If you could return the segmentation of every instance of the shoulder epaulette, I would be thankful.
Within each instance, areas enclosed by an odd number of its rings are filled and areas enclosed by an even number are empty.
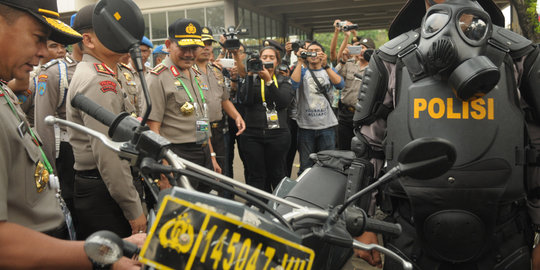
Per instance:
[[[192,69],[195,73],[195,74],[200,76],[201,75],[203,74],[199,71],[198,66],[197,68],[195,64],[193,67],[192,65]]]
[[[97,72],[100,73],[108,75],[114,75],[114,72],[111,70],[106,66],[104,64],[94,63],[94,66]]]
[[[222,69],[220,66],[216,65],[213,63],[208,65],[210,66],[210,67],[218,69],[221,73]]]
[[[59,61],[58,59],[54,59],[41,66],[41,69],[44,70],[45,70],[58,63]]]
[[[72,64],[76,63],[76,62],[73,58],[68,55],[67,54],[64,58],[65,62],[68,64]]]
[[[158,65],[151,70],[150,73],[157,75],[158,75],[163,72],[163,71],[167,69],[166,65],[160,64]]]
[[[119,63],[120,66],[125,68],[132,72],[135,71],[128,65],[123,63]]]

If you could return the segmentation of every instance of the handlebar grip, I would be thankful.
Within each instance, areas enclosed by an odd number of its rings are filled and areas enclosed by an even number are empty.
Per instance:
[[[78,92],[71,101],[72,106],[81,110],[108,127],[115,121],[116,115],[109,111],[104,108],[82,94]]]
[[[373,232],[380,233],[387,235],[399,236],[402,232],[402,228],[400,224],[396,223],[392,223],[376,219],[370,218],[366,218],[365,221],[365,231],[369,231]]]

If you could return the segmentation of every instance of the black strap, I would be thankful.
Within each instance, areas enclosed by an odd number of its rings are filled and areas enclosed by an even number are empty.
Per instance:
[[[308,67],[307,69],[308,69],[311,75],[317,86],[317,91],[325,97],[328,102],[331,107],[332,105],[332,101],[331,103],[330,99],[325,92],[324,89],[317,78],[312,70]]]
[[[398,57],[403,63],[406,66],[412,81],[415,82],[419,80],[428,76],[428,72],[423,64],[422,56],[418,50],[417,44],[412,44],[404,49],[398,53]]]

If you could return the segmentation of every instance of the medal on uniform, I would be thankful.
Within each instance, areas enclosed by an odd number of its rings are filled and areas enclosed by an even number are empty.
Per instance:
[[[191,115],[195,111],[195,107],[190,103],[186,101],[181,107],[180,110],[181,111],[183,115],[187,116]]]
[[[179,81],[175,81],[174,83],[177,87],[181,86],[181,83]]]
[[[49,181],[49,173],[42,162],[40,160],[36,166],[35,175],[34,173],[36,187],[38,192],[41,192],[46,189],[47,185]]]

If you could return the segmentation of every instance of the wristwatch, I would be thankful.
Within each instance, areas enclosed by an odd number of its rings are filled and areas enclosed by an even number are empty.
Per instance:
[[[331,67],[327,64],[322,68],[325,70]]]
[[[92,264],[92,269],[95,270],[110,270],[112,266],[112,264],[101,264],[95,261],[89,256],[88,257],[89,259]]]
[[[268,87],[272,85],[273,81],[274,80],[271,80],[267,82],[264,84]]]
[[[212,157],[216,157],[216,153],[215,152],[211,152],[210,155]]]

